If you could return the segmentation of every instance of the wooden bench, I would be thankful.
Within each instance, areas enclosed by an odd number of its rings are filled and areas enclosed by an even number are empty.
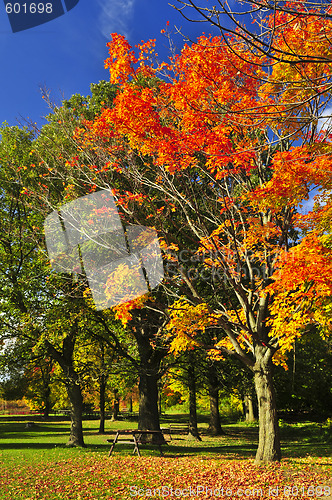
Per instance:
[[[172,434],[182,434],[188,434],[189,432],[189,423],[175,423],[173,424],[169,424],[169,427],[162,427],[161,429],[164,433],[168,433],[170,437],[171,441],[172,439]]]
[[[128,444],[133,445],[134,448],[133,453],[137,453],[138,456],[141,456],[140,449],[140,445],[154,445],[158,446],[161,455],[163,455],[161,446],[168,443],[167,442],[164,437],[162,430],[158,431],[154,430],[118,430],[114,439],[107,439],[107,441],[112,443],[108,456],[110,456],[112,453],[116,444]]]

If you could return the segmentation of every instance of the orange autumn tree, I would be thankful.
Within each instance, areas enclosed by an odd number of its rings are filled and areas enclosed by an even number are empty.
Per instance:
[[[321,171],[322,163],[329,158],[330,139],[328,135],[317,135],[317,118],[310,114],[311,98],[296,105],[293,94],[289,94],[292,81],[310,96],[311,89],[324,80],[329,68],[322,64],[313,74],[306,61],[290,65],[294,73],[301,72],[300,80],[288,74],[286,84],[282,80],[284,73],[276,63],[271,74],[263,70],[266,63],[236,37],[200,37],[196,43],[184,47],[180,55],[163,64],[155,65],[152,58],[154,43],[142,44],[137,58],[124,37],[114,34],[109,45],[110,58],[104,63],[110,70],[110,79],[119,89],[112,108],[104,108],[99,116],[76,131],[76,139],[87,155],[86,165],[79,165],[79,171],[104,171],[96,185],[118,185],[117,198],[127,223],[149,223],[159,231],[165,250],[165,268],[168,272],[163,287],[173,303],[169,310],[168,329],[174,351],[178,352],[196,343],[202,344],[200,333],[209,330],[215,333],[215,342],[207,347],[212,355],[228,354],[237,357],[254,373],[259,410],[259,444],[256,456],[258,463],[281,459],[280,444],[272,374],[273,362],[283,363],[296,338],[303,334],[306,324],[328,316],[330,291],[329,282],[319,283],[319,268],[331,262],[329,247],[322,237],[326,228],[326,208],[314,208],[312,230],[307,227],[308,237],[297,242],[295,228],[311,224],[310,219],[298,218],[296,207],[300,201],[307,199],[311,184],[326,188]],[[287,44],[298,43],[290,23]],[[316,35],[306,23],[307,40]],[[326,95],[315,106],[327,105]],[[306,69],[306,80],[305,86],[302,72]],[[307,271],[296,272],[303,265]]]
[[[273,178],[255,193],[256,202],[261,209],[274,205],[283,210],[308,200],[310,192],[316,192],[314,207],[307,215],[299,214],[294,215],[294,225],[302,231],[303,238],[299,244],[282,255],[278,264],[278,270],[273,277],[275,282],[266,288],[273,296],[273,303],[270,308],[271,317],[269,321],[274,335],[281,337],[279,354],[290,350],[290,343],[307,323],[318,324],[322,335],[328,335],[331,330],[332,255],[331,250],[331,206],[332,171],[331,126],[329,116],[332,68],[332,45],[330,41],[332,26],[330,18],[331,8],[329,4],[316,4],[287,2],[276,4],[275,12],[264,20],[265,27],[270,30],[274,29],[273,36],[282,57],[261,89],[262,94],[272,96],[276,104],[270,120],[271,127],[280,136],[289,136],[291,140],[286,149],[273,156]],[[280,113],[279,119],[276,114],[276,108]]]
[[[332,11],[331,3],[325,0],[318,0],[314,3],[310,0],[277,0],[273,2],[266,0],[252,0],[248,2],[241,2],[241,0],[235,0],[231,3],[225,3],[216,5],[209,0],[203,3],[193,0],[177,0],[173,7],[188,21],[205,23],[220,31],[222,35],[236,34],[247,47],[253,49],[258,55],[267,57],[271,66],[278,62],[285,62],[290,65],[297,62],[330,63],[330,57],[326,50],[328,39],[330,35],[330,22]],[[308,20],[311,25],[319,22],[320,30],[315,32],[317,36],[311,39],[311,43],[316,44],[317,50],[307,52],[305,42],[301,51],[294,50],[294,45],[280,42],[286,32],[290,27],[296,38],[300,41],[305,31],[301,33],[301,24]],[[243,21],[250,17],[254,26],[250,27]],[[318,45],[322,45],[323,40],[324,50],[318,50]],[[237,47],[233,46],[232,50],[236,53]]]

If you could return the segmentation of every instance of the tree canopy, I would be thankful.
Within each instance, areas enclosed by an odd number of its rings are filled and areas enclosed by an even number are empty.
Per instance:
[[[93,121],[86,120],[76,132],[76,141],[93,156],[93,164],[87,162],[79,167],[79,171],[106,169],[112,173],[110,179],[125,179],[131,190],[113,189],[128,221],[146,216],[165,240],[165,250],[176,250],[171,257],[178,272],[165,285],[175,299],[169,310],[170,321],[167,327],[173,336],[173,351],[180,351],[197,342],[197,333],[211,327],[220,331],[210,351],[235,355],[254,371],[260,408],[262,434],[257,460],[267,460],[280,457],[275,423],[267,433],[268,423],[275,422],[272,386],[270,382],[272,358],[276,363],[285,363],[285,356],[310,322],[318,323],[326,333],[329,328],[329,313],[331,290],[331,255],[326,215],[329,209],[329,192],[330,134],[318,128],[319,111],[328,105],[328,83],[330,66],[325,62],[299,57],[286,65],[279,59],[269,71],[259,53],[246,45],[238,35],[216,37],[202,35],[196,43],[186,45],[178,56],[156,66],[152,60],[154,41],[138,46],[137,56],[122,35],[113,34],[109,47],[110,58],[104,63],[110,72],[110,82],[119,88],[112,108],[105,107]],[[182,261],[183,252],[189,252],[201,265],[201,271],[210,272],[210,283],[191,275]],[[278,34],[296,54],[301,55],[297,24],[287,23],[287,30]],[[320,29],[311,18],[304,15],[298,19],[308,45],[315,40]],[[298,204],[307,200],[313,187],[323,191],[309,215],[298,214]],[[268,435],[275,435],[275,443],[263,444]],[[317,98],[317,85],[322,90]]]
[[[331,248],[331,135],[328,123],[322,128],[321,117],[330,104],[331,54],[330,34],[332,22],[324,6],[308,9],[306,4],[277,2],[273,5],[254,4],[263,33],[260,37],[239,26],[231,32],[221,28],[221,35],[203,35],[165,62],[156,62],[153,40],[141,43],[135,52],[123,36],[115,33],[108,44],[109,56],[104,63],[110,74],[110,80],[93,87],[93,96],[88,99],[77,95],[53,112],[35,143],[32,153],[39,161],[35,175],[21,177],[22,193],[30,193],[44,208],[44,213],[80,196],[102,189],[109,189],[115,198],[123,225],[137,224],[152,227],[157,231],[164,258],[165,279],[158,288],[132,301],[114,307],[115,314],[136,338],[141,330],[159,356],[165,355],[169,345],[175,354],[200,346],[215,360],[231,354],[253,372],[259,409],[260,433],[256,460],[261,463],[280,459],[280,445],[272,373],[274,363],[286,366],[287,354],[313,323],[325,337],[331,330],[332,261]],[[88,303],[88,315],[93,314],[84,276],[71,277],[79,294],[67,327],[71,330],[75,324],[81,327],[86,318],[81,308]],[[216,9],[198,8],[194,2],[183,2],[211,22],[221,14]],[[317,192],[313,209],[304,215],[298,208]],[[147,316],[156,319],[155,324],[147,324]],[[271,17],[265,7],[274,10]]]

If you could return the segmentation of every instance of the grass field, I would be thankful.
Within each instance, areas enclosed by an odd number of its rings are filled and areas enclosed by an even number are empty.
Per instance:
[[[206,434],[207,424],[200,424],[202,442],[188,440],[185,435],[175,435],[176,439],[169,442],[162,458],[156,449],[147,447],[142,449],[142,457],[133,456],[131,448],[124,445],[117,447],[109,459],[107,440],[117,428],[137,428],[136,422],[107,422],[107,435],[98,435],[98,420],[84,421],[86,449],[74,449],[65,447],[69,431],[69,421],[36,422],[32,428],[25,427],[28,418],[12,419],[2,416],[0,420],[0,500],[70,499],[75,500],[125,500],[133,498],[186,498],[191,500],[223,498],[296,499],[322,498],[326,500],[332,500],[331,464],[332,446],[326,431],[316,424],[281,425],[283,459],[281,463],[265,466],[254,465],[254,459],[258,433],[258,425],[232,424],[223,426],[226,436],[211,437]],[[177,420],[175,415],[167,418]]]

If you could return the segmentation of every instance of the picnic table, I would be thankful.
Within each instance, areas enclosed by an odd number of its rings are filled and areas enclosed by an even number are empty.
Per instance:
[[[161,428],[164,434],[167,432],[169,435],[170,440],[173,440],[172,435],[174,438],[174,434],[188,434],[189,432],[189,422],[185,422],[187,423],[172,423],[167,427],[163,427]]]
[[[158,446],[161,455],[163,455],[161,446],[168,443],[167,442],[164,437],[162,430],[141,430],[124,429],[116,431],[115,439],[107,439],[107,441],[112,443],[108,456],[110,456],[112,453],[116,444],[131,444],[134,448],[133,453],[137,453],[138,456],[141,456],[140,449],[140,445],[149,444]]]

